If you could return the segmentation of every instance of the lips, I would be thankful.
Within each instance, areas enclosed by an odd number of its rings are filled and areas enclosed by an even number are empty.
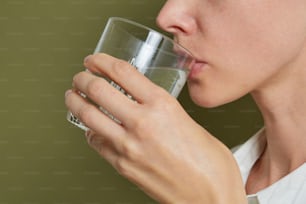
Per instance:
[[[207,62],[203,61],[204,60],[199,60],[197,57],[193,56],[194,58],[192,63],[190,67],[190,69],[189,78],[193,78],[197,76],[196,75],[204,69],[205,66],[206,68]],[[174,41],[183,47],[184,47],[184,43],[183,43],[179,40],[178,39],[175,35],[174,37]],[[180,49],[176,49],[174,50],[178,53],[180,53]],[[190,49],[189,52],[193,53]],[[183,55],[182,52],[181,54]]]
[[[189,79],[195,78],[202,70],[203,72],[203,68],[204,70],[207,64],[206,62],[202,61],[197,61],[197,59],[191,67],[191,69],[189,75]]]

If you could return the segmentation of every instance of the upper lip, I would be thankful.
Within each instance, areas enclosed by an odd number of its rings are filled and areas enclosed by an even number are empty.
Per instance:
[[[198,63],[207,64],[207,62],[199,59],[200,58],[198,58],[194,56],[194,62],[192,63],[197,64]]]
[[[189,69],[192,70],[194,66],[194,65],[199,64],[207,64],[207,62],[201,59],[199,58],[201,57],[196,56],[192,49],[187,48],[184,43],[181,43],[183,42],[177,39],[179,38],[175,37],[174,36],[174,41],[180,45],[182,47],[188,51],[187,53],[190,54],[193,59],[191,63],[190,64]],[[179,49],[175,51],[179,54],[183,54],[185,52]]]
[[[179,41],[178,38],[174,37],[174,41],[180,45],[182,47],[188,51],[188,55],[189,54],[193,57],[194,61],[194,63],[208,63],[205,61],[199,59],[201,58],[199,58],[196,56],[195,56],[194,52],[190,49],[188,49],[188,48],[184,46],[184,44]],[[180,55],[181,51],[178,50],[177,51]]]

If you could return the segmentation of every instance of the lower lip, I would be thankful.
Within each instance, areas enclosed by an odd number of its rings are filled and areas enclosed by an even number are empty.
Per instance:
[[[189,79],[195,78],[206,66],[208,64],[204,62],[195,62],[192,67],[189,74]]]

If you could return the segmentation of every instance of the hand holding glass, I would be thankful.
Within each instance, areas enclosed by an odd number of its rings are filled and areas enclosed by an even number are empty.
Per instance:
[[[184,48],[166,36],[156,31],[135,22],[126,19],[115,17],[109,19],[107,24],[95,50],[94,53],[105,53],[113,56],[117,58],[128,62],[135,67],[138,71],[142,73],[154,83],[168,91],[173,97],[177,97],[181,91],[187,79],[189,68],[192,64],[194,60],[191,54]],[[88,130],[88,128],[72,114],[68,111],[67,120],[84,130]],[[127,96],[130,96],[122,88],[110,79],[107,79],[111,84]],[[111,117],[111,113],[109,113],[100,106],[101,111],[102,111]]]

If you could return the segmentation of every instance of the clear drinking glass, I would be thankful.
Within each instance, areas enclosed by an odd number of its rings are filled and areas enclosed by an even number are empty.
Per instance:
[[[190,67],[194,61],[194,59],[188,51],[170,38],[156,31],[138,23],[123,18],[115,17],[110,17],[94,52],[95,53],[105,53],[128,62],[147,77],[154,83],[168,91],[173,97],[177,97],[181,91],[186,81]],[[68,111],[67,120],[78,127],[84,130],[88,130],[88,128],[77,118]],[[111,84],[130,98],[130,95],[124,91],[121,87],[114,82],[108,79]],[[114,117],[100,106],[101,111],[102,111],[118,122]]]

